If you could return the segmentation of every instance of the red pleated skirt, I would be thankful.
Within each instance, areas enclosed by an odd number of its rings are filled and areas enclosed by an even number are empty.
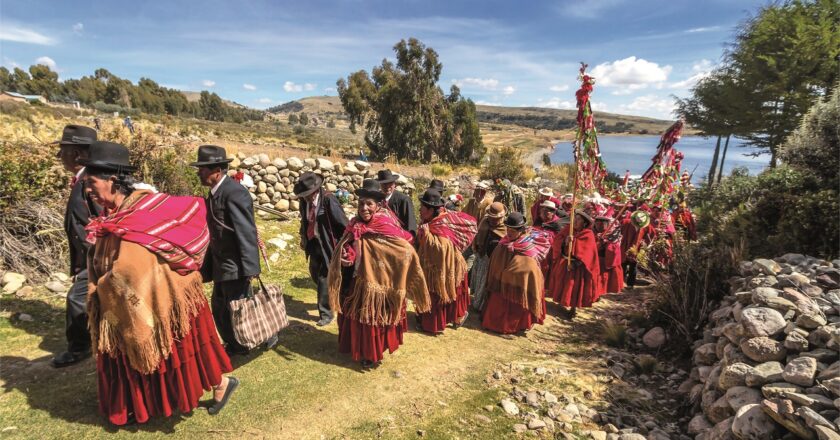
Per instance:
[[[457,293],[456,300],[447,304],[439,304],[440,298],[435,294],[431,294],[432,303],[431,308],[429,313],[419,314],[421,321],[422,330],[431,333],[442,333],[448,324],[454,323],[460,321],[467,313],[470,304],[469,283],[466,274],[461,284],[457,289]]]
[[[105,354],[97,354],[98,391],[100,412],[116,425],[125,425],[132,413],[138,423],[144,423],[152,416],[170,416],[176,411],[188,413],[198,406],[199,399],[203,396],[204,392],[221,383],[223,374],[232,371],[230,361],[219,339],[209,305],[205,302],[197,314],[191,321],[191,331],[180,340],[174,340],[169,358],[161,361],[157,371],[146,375],[134,370],[130,365],[127,357],[119,352],[115,358]]]
[[[601,275],[601,293],[618,293],[622,291],[624,287],[624,275],[621,266],[617,266],[609,269],[602,270]]]
[[[404,302],[402,308],[402,317],[399,323],[395,325],[379,326],[367,325],[341,314],[338,315],[339,338],[339,352],[351,354],[354,361],[360,361],[365,360],[373,362],[380,362],[384,357],[384,353],[387,349],[391,353],[395,352],[403,342],[403,335],[408,329]]]
[[[552,273],[552,279],[551,288],[553,300],[558,304],[564,307],[590,307],[598,298],[601,294],[601,278],[600,273],[596,279],[582,266],[573,267],[571,271],[566,269],[566,260],[561,260]]]
[[[534,324],[542,324],[544,320],[536,317],[528,310],[524,308],[520,305],[505,298],[501,294],[490,292],[483,314],[482,327],[488,330],[503,334],[511,334],[526,330],[530,330]],[[546,308],[544,296],[541,301],[544,316]]]

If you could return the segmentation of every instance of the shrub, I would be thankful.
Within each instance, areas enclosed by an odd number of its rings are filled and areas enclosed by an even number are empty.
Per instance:
[[[448,176],[452,172],[452,168],[448,165],[444,164],[431,164],[431,172],[433,176],[437,177]]]
[[[637,357],[633,363],[636,369],[639,374],[651,374],[655,372],[658,366],[658,360],[653,356],[644,354]]]
[[[522,160],[522,152],[514,148],[505,146],[493,151],[489,156],[488,160],[482,168],[481,179],[508,179],[512,182],[522,182],[524,179],[524,175],[526,167]]]
[[[627,338],[627,330],[625,326],[621,324],[610,321],[608,321],[602,324],[601,332],[606,344],[613,347],[622,347],[626,344]]]
[[[1,142],[0,147],[0,175],[0,209],[16,206],[24,200],[33,199],[54,198],[59,197],[69,181],[69,177],[65,177],[63,172],[54,156],[55,148],[49,145],[32,145],[21,143]]]

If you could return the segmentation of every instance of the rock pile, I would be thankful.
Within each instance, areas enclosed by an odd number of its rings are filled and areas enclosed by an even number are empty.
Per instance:
[[[255,203],[284,212],[299,210],[299,203],[292,190],[300,174],[310,171],[323,176],[325,191],[335,192],[341,189],[348,191],[350,202],[355,200],[354,190],[360,187],[364,179],[376,177],[369,163],[361,161],[334,162],[324,158],[312,158],[302,159],[295,157],[271,159],[267,154],[248,156],[241,154],[228,157],[234,160],[230,164],[229,175],[234,176],[238,171],[248,175],[253,179],[254,185],[249,190]],[[413,181],[400,174],[397,183],[399,190],[409,193],[416,191]]]
[[[730,280],[731,292],[711,315],[703,339],[695,342],[693,360],[694,366],[687,381],[680,386],[700,408],[688,425],[688,432],[698,439],[758,439],[769,440],[778,438],[839,439],[840,405],[840,259],[829,262],[798,254],[787,254],[773,260],[763,259],[741,262],[740,276]]]

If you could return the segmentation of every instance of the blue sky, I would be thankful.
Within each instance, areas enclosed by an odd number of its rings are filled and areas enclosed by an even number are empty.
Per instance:
[[[134,81],[146,76],[163,85],[184,90],[209,90],[250,107],[263,108],[306,96],[335,94],[335,80],[361,68],[369,71],[384,58],[393,56],[392,46],[402,38],[416,37],[437,51],[444,66],[440,84],[445,91],[454,83],[479,104],[573,108],[578,62],[586,61],[596,79],[593,110],[669,118],[673,107],[672,95],[685,96],[692,84],[719,62],[737,24],[756,12],[766,1],[732,0],[696,0],[474,1],[370,1],[366,0],[273,2],[269,1],[73,1],[3,0],[0,9],[0,53],[4,67],[49,64],[64,78],[78,78],[102,67]]]

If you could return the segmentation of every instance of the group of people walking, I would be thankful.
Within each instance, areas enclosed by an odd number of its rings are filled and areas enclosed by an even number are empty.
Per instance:
[[[592,305],[602,293],[622,291],[625,271],[635,273],[635,266],[626,264],[659,230],[637,221],[643,207],[622,208],[617,221],[612,204],[588,203],[584,210],[573,210],[569,197],[558,198],[545,187],[531,210],[531,226],[521,212],[513,212],[481,182],[461,211],[461,198],[444,197],[445,185],[436,179],[419,197],[419,225],[411,198],[396,189],[397,176],[386,168],[357,188],[357,214],[349,220],[334,194],[326,191],[320,174],[303,172],[292,189],[300,202],[300,245],[308,259],[308,268],[317,293],[318,327],[338,323],[338,350],[365,366],[375,365],[401,345],[408,326],[407,302],[412,302],[417,329],[434,334],[463,325],[471,309],[479,314],[482,328],[507,335],[528,330],[546,319],[546,296],[572,311]],[[55,367],[71,365],[95,352],[101,412],[114,424],[143,423],[151,416],[192,411],[205,390],[214,393],[209,414],[221,412],[240,382],[227,374],[233,369],[229,357],[249,352],[236,338],[231,319],[231,304],[249,295],[252,279],[260,275],[260,256],[251,195],[229,172],[225,149],[207,144],[198,148],[198,160],[192,163],[203,185],[209,188],[207,198],[169,196],[135,181],[127,147],[98,140],[94,129],[72,125],[65,127],[57,156],[74,176],[64,224],[68,235],[74,283],[67,297],[67,351],[53,358]],[[210,304],[204,295],[203,282],[214,283]],[[276,335],[264,342],[269,348],[278,342]]]

